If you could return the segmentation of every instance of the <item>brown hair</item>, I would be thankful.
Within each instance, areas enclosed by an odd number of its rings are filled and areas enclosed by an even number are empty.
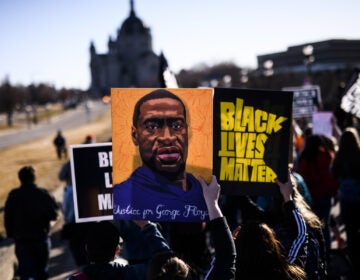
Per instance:
[[[298,280],[306,279],[306,274],[300,267],[288,263],[286,257],[282,252],[280,242],[277,240],[273,231],[269,226],[264,223],[260,223],[252,221],[243,224],[236,237],[235,242],[237,256],[236,261],[236,275],[235,279],[300,279]]]
[[[191,280],[191,271],[189,266],[184,261],[179,258],[172,252],[166,251],[168,252],[163,252],[156,255],[150,260],[148,267],[147,276],[147,280],[164,280],[168,279],[179,280]]]

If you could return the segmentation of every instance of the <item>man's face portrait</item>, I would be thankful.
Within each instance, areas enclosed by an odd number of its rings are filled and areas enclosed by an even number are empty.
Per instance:
[[[112,112],[112,152],[113,182],[118,183],[127,180],[131,174],[141,167],[147,168],[171,181],[182,179],[187,172],[197,176],[201,175],[210,183],[212,172],[212,164],[213,122],[211,114],[213,108],[212,104],[213,90],[208,88],[178,88],[174,89],[154,88],[120,88],[112,90],[111,102]]]
[[[137,121],[132,128],[132,138],[134,143],[138,146],[143,165],[155,171],[162,173],[176,173],[184,171],[188,152],[188,128],[183,105],[176,99],[166,97],[147,100],[140,105],[140,112]]]

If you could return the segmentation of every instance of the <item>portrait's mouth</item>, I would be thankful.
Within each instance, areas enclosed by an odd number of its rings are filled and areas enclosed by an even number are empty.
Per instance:
[[[174,163],[179,160],[179,159],[181,155],[179,150],[175,147],[162,147],[157,150],[156,156],[161,162],[169,164],[172,163]]]

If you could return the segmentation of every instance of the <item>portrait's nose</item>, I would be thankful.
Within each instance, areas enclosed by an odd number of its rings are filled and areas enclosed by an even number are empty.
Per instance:
[[[161,133],[158,138],[159,141],[166,141],[170,142],[174,140],[175,139],[176,139],[175,135],[173,135],[170,128],[168,127],[170,126],[165,125],[164,126],[161,131]]]

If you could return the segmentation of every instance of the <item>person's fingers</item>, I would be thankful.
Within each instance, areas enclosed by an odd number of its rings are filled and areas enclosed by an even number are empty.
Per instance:
[[[205,183],[204,179],[200,176],[198,176],[198,180],[200,183],[201,184]]]
[[[277,178],[276,177],[275,182],[279,187],[282,187],[284,184]]]
[[[199,181],[202,188],[203,192],[205,192],[207,187],[208,187],[204,179],[200,176],[198,177],[198,181]]]
[[[198,179],[201,185],[206,185],[206,183],[204,179],[202,178],[204,177],[199,176]]]
[[[212,175],[212,179],[210,185],[218,185],[217,180],[215,175]]]

